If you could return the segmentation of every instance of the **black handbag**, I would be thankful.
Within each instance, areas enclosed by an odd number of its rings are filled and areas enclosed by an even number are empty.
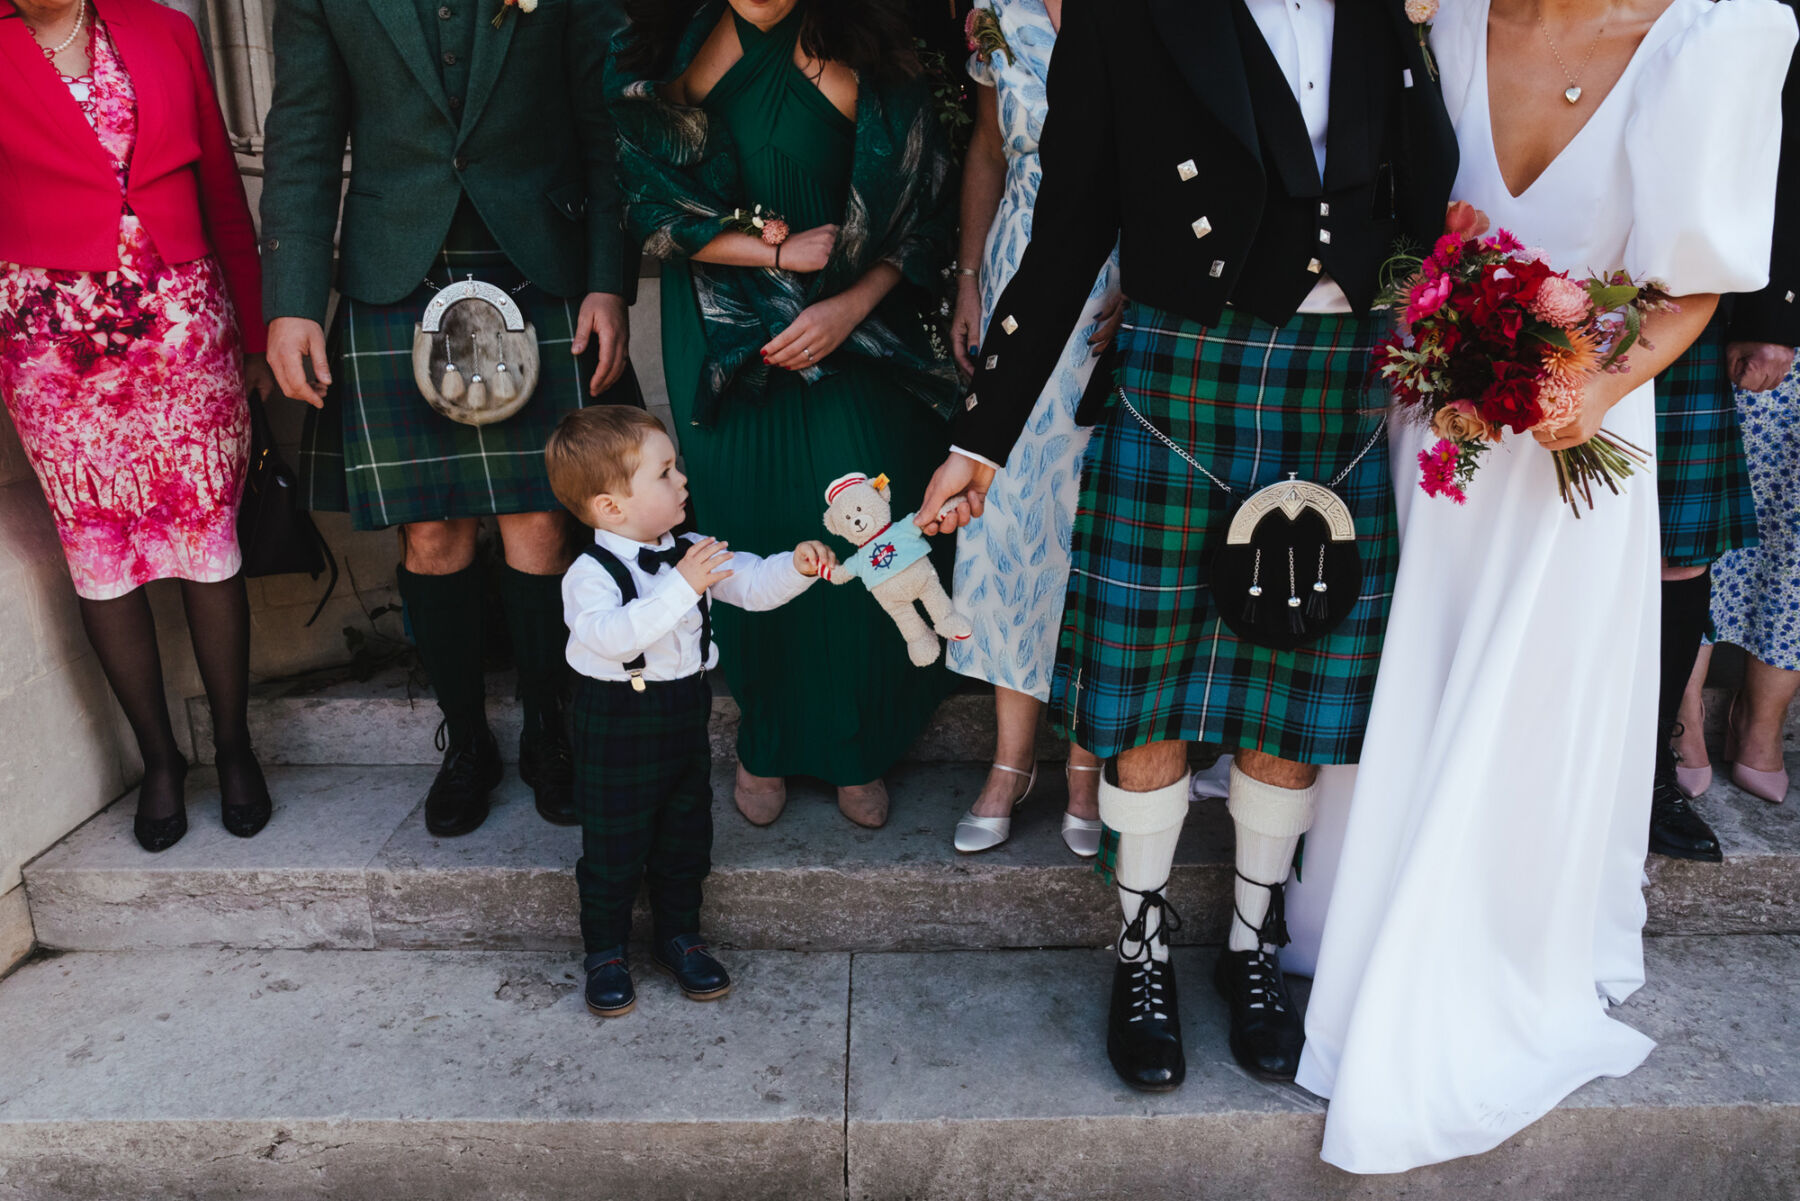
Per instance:
[[[335,589],[340,574],[336,559],[303,505],[295,473],[278,454],[261,399],[253,393],[248,397],[251,431],[250,456],[237,519],[237,533],[243,561],[242,574],[249,578],[304,572],[316,580],[327,568],[331,572],[328,587],[306,624],[312,625]]]

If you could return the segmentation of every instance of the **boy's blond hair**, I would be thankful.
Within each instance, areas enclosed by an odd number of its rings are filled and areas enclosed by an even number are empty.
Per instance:
[[[545,457],[549,483],[556,498],[585,524],[593,524],[590,509],[594,497],[601,494],[630,495],[630,480],[640,464],[641,447],[651,432],[667,432],[659,420],[647,411],[629,405],[602,404],[571,411],[559,423],[546,444]]]

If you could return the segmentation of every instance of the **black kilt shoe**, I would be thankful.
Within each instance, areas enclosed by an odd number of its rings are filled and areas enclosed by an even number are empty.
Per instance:
[[[1175,1091],[1185,1080],[1185,1057],[1181,1033],[1175,974],[1172,963],[1147,957],[1139,961],[1116,961],[1108,1019],[1107,1054],[1119,1078],[1135,1089],[1148,1092]]]
[[[568,737],[559,715],[556,720],[546,720],[538,731],[527,731],[521,735],[518,766],[520,777],[533,791],[537,812],[546,821],[557,826],[575,826],[580,824],[580,815],[575,805],[573,794],[574,775],[572,753]]]
[[[441,837],[461,836],[481,827],[489,812],[489,794],[502,778],[503,768],[495,739],[485,724],[446,738],[446,725],[440,724],[437,743],[445,752],[444,760],[429,790],[425,804],[426,825],[429,833]]]
[[[1228,950],[1222,951],[1214,972],[1215,987],[1228,1003],[1230,1014],[1229,1046],[1235,1059],[1245,1071],[1266,1081],[1294,1081],[1304,1041],[1303,1023],[1291,1000],[1276,953],[1260,950],[1240,952]]]

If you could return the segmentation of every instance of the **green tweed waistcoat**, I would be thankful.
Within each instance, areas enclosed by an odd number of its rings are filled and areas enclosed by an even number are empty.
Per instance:
[[[615,0],[540,0],[532,13],[509,7],[498,30],[490,24],[501,0],[442,0],[431,6],[400,0],[280,0],[274,24],[276,87],[266,124],[265,175],[261,203],[265,315],[324,319],[332,278],[334,230],[341,250],[338,288],[348,296],[374,304],[396,303],[418,287],[443,242],[464,193],[507,257],[533,283],[555,296],[577,297],[589,292],[627,293],[627,252],[620,230],[613,133],[601,82],[610,38],[620,22]],[[338,229],[341,168],[347,138],[352,151],[352,171]]]

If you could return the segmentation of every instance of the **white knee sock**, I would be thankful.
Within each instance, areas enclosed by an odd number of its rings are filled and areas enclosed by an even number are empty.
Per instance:
[[[1187,812],[1189,779],[1187,775],[1169,786],[1149,792],[1130,792],[1109,783],[1103,773],[1099,788],[1099,814],[1104,824],[1119,835],[1114,873],[1127,926],[1138,914],[1143,899],[1133,893],[1163,889],[1168,881],[1174,855]],[[1153,937],[1162,925],[1162,910],[1152,908],[1144,935],[1155,960],[1166,961],[1169,952],[1163,940]],[[1140,943],[1123,939],[1123,924],[1118,949],[1121,958],[1132,959],[1141,955]]]
[[[1305,789],[1282,788],[1252,779],[1233,764],[1227,808],[1235,824],[1237,873],[1255,884],[1239,879],[1234,882],[1235,911],[1227,944],[1232,951],[1258,950],[1257,928],[1263,926],[1273,893],[1260,884],[1279,885],[1286,881],[1300,837],[1314,824],[1318,784]]]

